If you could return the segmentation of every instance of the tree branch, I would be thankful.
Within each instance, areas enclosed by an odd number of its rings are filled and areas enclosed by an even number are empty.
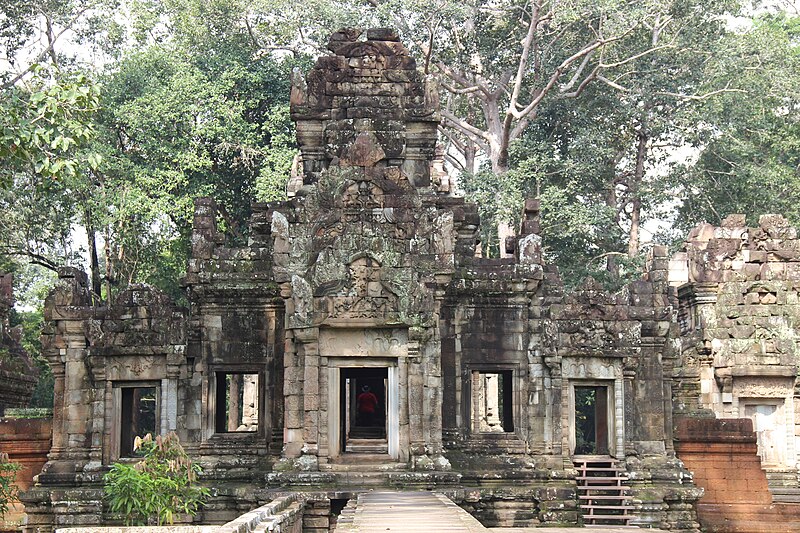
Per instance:
[[[52,40],[48,35],[49,44],[45,49],[41,51],[25,69],[8,81],[0,85],[0,90],[5,90],[13,86],[23,78],[35,68],[37,64],[50,55],[54,53],[54,47],[59,38],[72,27],[72,26],[85,12],[89,10],[89,6],[86,6],[77,12],[67,23],[63,29],[56,34],[52,36]]]
[[[563,61],[553,72],[544,88],[540,90],[536,97],[524,108],[520,111],[517,107],[516,103],[512,102],[514,106],[509,105],[509,111],[513,117],[519,119],[531,113],[539,104],[556,83],[566,69],[573,63],[587,54],[611,41],[606,41],[598,40],[586,46]]]
[[[747,91],[742,89],[731,89],[725,86],[725,88],[712,91],[699,95],[687,95],[679,93],[660,91],[654,94],[669,96],[685,100],[702,101],[719,94],[726,93],[747,93]]]
[[[675,44],[668,44],[664,45],[652,47],[638,54],[636,54],[625,59],[612,63],[603,63],[601,62],[598,66],[603,69],[612,68],[624,65],[632,61],[634,61],[651,53],[664,49],[675,48]]]
[[[492,141],[487,133],[475,127],[456,116],[451,112],[447,110],[442,110],[441,115],[448,123],[448,125],[455,128],[474,142],[483,150],[488,152],[488,143]]]

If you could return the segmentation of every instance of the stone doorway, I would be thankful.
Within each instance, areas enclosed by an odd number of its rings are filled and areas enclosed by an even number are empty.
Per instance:
[[[608,387],[604,385],[575,385],[573,391],[572,427],[573,455],[611,455],[611,450],[609,444],[611,440],[610,411]]]
[[[388,368],[341,368],[340,392],[341,398],[340,407],[341,411],[340,418],[343,452],[369,451],[388,454],[388,443],[386,439],[387,405],[386,393],[388,386]]]
[[[366,457],[370,455],[384,455],[396,459],[400,458],[399,441],[399,396],[398,367],[394,364],[379,360],[360,359],[358,362],[344,358],[334,362],[329,371],[328,406],[329,457]],[[359,412],[359,397],[365,393],[373,396],[371,401],[362,396],[361,405],[374,404],[373,414]]]

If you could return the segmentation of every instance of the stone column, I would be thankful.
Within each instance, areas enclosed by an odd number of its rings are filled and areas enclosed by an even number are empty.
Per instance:
[[[60,458],[63,453],[67,448],[65,411],[64,407],[66,402],[65,391],[65,366],[61,361],[60,355],[58,353],[48,358],[50,363],[54,378],[53,430],[52,435],[52,444],[50,455],[51,460]],[[58,351],[65,353],[65,348]]]
[[[303,344],[304,361],[303,374],[303,418],[304,430],[303,434],[305,453],[312,455],[319,455],[319,416],[320,394],[320,362],[318,337],[312,332],[313,340]],[[313,331],[318,332],[315,328]]]
[[[499,415],[499,376],[496,374],[484,374],[485,388],[484,386],[486,407],[485,417],[485,421],[488,431],[502,431],[501,422]]]
[[[409,359],[402,357],[398,359],[398,372],[399,394],[398,398],[399,416],[399,459],[404,462],[409,460],[409,452],[411,440],[409,418],[409,405],[410,401],[409,392],[407,386],[410,382],[409,377]]]
[[[624,447],[625,441],[625,427],[624,406],[625,396],[623,378],[619,377],[615,379],[613,390],[614,394],[614,422],[615,456],[619,459],[624,459],[625,455],[625,451]]]
[[[239,401],[242,377],[240,374],[230,374],[226,376],[227,385],[227,431],[236,431],[239,427],[239,423],[241,408]],[[218,401],[223,400],[220,397]]]
[[[416,343],[409,342],[408,347],[409,358],[407,387],[408,391],[408,409],[410,448],[411,455],[421,455],[425,452],[423,431],[424,401],[424,386],[423,367],[420,360],[419,347]]]
[[[243,390],[242,423],[248,431],[256,431],[258,428],[258,420],[259,382],[257,374],[249,374],[244,376]]]
[[[284,428],[283,447],[282,456],[289,458],[299,457],[303,443],[303,429],[302,400],[303,388],[302,375],[303,369],[302,358],[298,352],[301,348],[298,341],[295,337],[295,330],[287,331],[286,349],[284,355]]]
[[[471,376],[471,400],[472,432],[476,433],[481,432],[484,408],[484,398],[483,383],[479,371],[472,371]]]

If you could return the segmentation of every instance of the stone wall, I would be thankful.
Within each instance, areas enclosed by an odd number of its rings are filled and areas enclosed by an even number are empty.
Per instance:
[[[744,225],[744,215],[731,215],[717,228],[704,223],[691,232],[684,251],[676,255],[670,263],[670,281],[678,289],[678,320],[681,331],[681,364],[675,368],[675,409],[681,415],[708,416],[712,413],[719,418],[751,418],[755,423],[762,463],[781,484],[797,485],[798,450],[796,444],[800,419],[800,390],[798,378],[798,334],[800,274],[800,242],[797,238],[797,231],[778,215],[762,215],[758,227],[749,228]]]
[[[198,525],[142,526],[118,527],[70,527],[57,529],[55,533],[249,533],[255,531],[261,531],[273,533],[301,533],[303,529],[303,522],[305,503],[302,497],[296,494],[281,496],[257,508],[247,512],[224,524],[218,526]]]

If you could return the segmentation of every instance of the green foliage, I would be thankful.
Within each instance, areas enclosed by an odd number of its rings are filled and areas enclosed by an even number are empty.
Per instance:
[[[730,213],[745,213],[749,224],[756,225],[760,214],[779,213],[786,215],[794,225],[800,224],[800,43],[800,16],[780,13],[761,15],[753,20],[751,27],[726,35],[717,60],[706,67],[706,77],[717,80],[728,90],[709,100],[697,110],[700,119],[692,140],[699,150],[697,161],[677,168],[674,175],[676,191],[682,202],[677,209],[676,224],[678,231],[682,232],[702,221],[718,223]]]
[[[140,46],[121,56],[104,78],[103,112],[99,116],[98,151],[103,151],[103,163],[95,174],[87,200],[93,204],[91,217],[95,228],[102,228],[107,245],[105,279],[112,292],[136,280],[151,283],[180,300],[184,294],[176,282],[183,274],[188,257],[194,199],[199,196],[213,196],[223,208],[221,225],[232,242],[245,243],[251,200],[285,199],[285,185],[296,149],[293,126],[288,113],[289,75],[294,65],[308,65],[308,59],[292,57],[277,59],[260,52],[256,37],[257,19],[250,16],[250,8],[237,0],[221,0],[212,3],[189,0],[174,0],[162,3],[134,2],[134,35]]]
[[[30,407],[26,408],[6,408],[4,412],[4,416],[17,419],[33,419],[52,418],[53,414],[52,408],[42,407]]]
[[[172,524],[180,513],[194,517],[210,494],[208,489],[197,484],[197,476],[201,471],[199,466],[192,462],[181,446],[177,435],[171,433],[163,437],[158,436],[153,440],[149,434],[142,439],[137,437],[134,448],[141,450],[144,455],[143,459],[134,465],[119,463],[114,464],[104,478],[105,484],[104,490],[112,512],[123,514],[127,525],[164,524]]]
[[[49,363],[41,352],[41,333],[44,323],[42,304],[43,295],[37,294],[40,289],[37,281],[28,279],[29,287],[20,287],[19,280],[25,280],[25,274],[30,275],[30,269],[20,269],[23,276],[15,275],[15,284],[19,294],[23,301],[29,300],[37,303],[37,307],[12,308],[9,322],[12,327],[22,326],[22,335],[21,344],[38,369],[38,380],[29,404],[33,408],[53,408],[54,378]],[[48,284],[52,284],[52,278],[48,276],[43,279]],[[33,292],[35,294],[25,296],[29,292]]]
[[[2,518],[9,509],[9,504],[17,499],[17,487],[15,481],[17,471],[22,467],[18,464],[10,461],[7,453],[0,452],[0,518]]]
[[[44,179],[66,179],[76,176],[82,166],[96,168],[100,161],[98,154],[81,152],[80,148],[88,143],[94,135],[93,115],[98,110],[100,88],[82,73],[54,76],[41,67],[33,68],[33,75],[25,83],[8,87],[0,104],[0,158],[3,162],[0,168],[0,186],[10,187],[15,172],[32,172]]]

